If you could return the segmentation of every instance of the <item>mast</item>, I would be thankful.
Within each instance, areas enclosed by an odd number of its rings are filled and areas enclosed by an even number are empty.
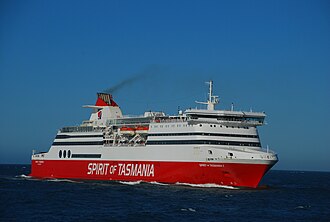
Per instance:
[[[201,102],[195,101],[196,103],[203,104],[207,105],[207,110],[214,110],[215,105],[219,103],[219,101],[218,96],[214,96],[213,93],[213,81],[210,81],[205,83],[209,84],[209,94],[208,92],[209,97],[207,102]]]

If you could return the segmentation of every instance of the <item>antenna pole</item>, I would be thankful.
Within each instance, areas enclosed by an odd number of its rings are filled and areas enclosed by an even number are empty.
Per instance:
[[[213,85],[213,81],[210,81],[208,82],[209,86],[209,102],[213,101],[212,100],[212,95]]]
[[[213,81],[210,81],[205,83],[209,84],[209,97],[207,102],[197,102],[196,100],[196,103],[203,104],[207,105],[207,109],[210,110],[214,110],[214,106],[219,102],[218,96],[213,96]]]

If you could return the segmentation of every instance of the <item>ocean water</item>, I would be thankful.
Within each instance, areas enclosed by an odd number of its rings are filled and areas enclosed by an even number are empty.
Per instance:
[[[330,172],[272,171],[266,175],[261,183],[263,187],[259,189],[236,189],[229,187],[221,187],[212,185],[200,186],[194,186],[187,184],[180,184],[170,185],[155,183],[133,182],[132,183],[107,181],[100,182],[92,181],[54,180],[38,180],[28,177],[30,170],[30,165],[0,165],[0,221],[330,221]]]

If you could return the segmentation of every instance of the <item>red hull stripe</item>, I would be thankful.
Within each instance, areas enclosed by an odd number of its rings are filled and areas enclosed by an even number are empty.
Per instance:
[[[257,164],[219,163],[199,162],[166,162],[144,161],[124,161],[74,160],[32,160],[31,176],[38,178],[68,178],[75,179],[98,180],[138,181],[141,180],[151,182],[172,183],[209,184],[216,184],[229,186],[248,187],[256,188],[258,184],[263,176],[273,165]]]

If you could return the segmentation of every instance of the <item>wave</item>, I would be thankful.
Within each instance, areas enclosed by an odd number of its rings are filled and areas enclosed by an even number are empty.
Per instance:
[[[161,183],[154,181],[152,182],[147,182],[147,183],[155,185],[166,186],[171,185],[169,184]]]
[[[207,188],[216,188],[231,189],[240,189],[237,187],[223,185],[213,184],[212,183],[208,184],[196,184],[184,183],[180,183],[178,182],[174,184],[179,185],[194,187]]]
[[[118,181],[119,183],[127,185],[138,185],[142,183],[150,184],[155,185],[166,186],[170,184],[161,183],[154,181],[151,182],[139,180],[140,181]]]
[[[139,185],[143,183],[147,184],[163,186],[177,185],[182,186],[186,186],[204,188],[214,188],[231,189],[240,189],[237,187],[229,186],[214,184],[198,184],[182,183],[176,182],[178,183],[172,184],[162,183],[154,181],[151,182],[139,180],[140,181],[116,181],[119,182],[121,184],[133,186],[134,185]]]
[[[30,180],[40,180],[52,182],[59,182],[78,183],[84,183],[84,181],[75,180],[65,179],[52,178],[46,179],[42,179],[34,178],[34,177],[22,174],[14,177],[17,178],[18,178]],[[204,188],[214,188],[233,189],[240,189],[236,187],[222,185],[214,184],[198,184],[182,183],[178,182],[174,184],[171,185],[173,185],[186,186]],[[139,185],[142,183],[150,184],[155,185],[164,186],[168,186],[172,184],[170,184],[157,182],[155,181],[150,182],[146,181],[139,180],[137,181],[114,181],[112,182],[117,182],[121,184],[133,186],[134,185]],[[99,183],[96,184],[100,185]]]
[[[82,181],[78,181],[67,179],[61,179],[53,178],[51,179],[45,179],[46,181],[53,182],[62,182],[77,183],[82,183]]]
[[[300,206],[295,207],[295,209],[307,209],[312,207],[310,205],[306,205],[304,206],[300,205]]]
[[[126,185],[136,185],[141,184],[142,181],[140,180],[138,181],[117,181],[120,183]]]
[[[167,186],[171,184],[161,183],[154,181],[148,182],[150,181],[137,180],[139,181],[116,181],[119,183],[126,185],[135,186],[133,185],[138,185],[143,184],[141,183],[148,184],[162,186]]]
[[[41,181],[58,182],[62,182],[79,183],[83,183],[80,181],[71,180],[67,179],[63,179],[51,178],[46,179],[36,178],[28,175],[23,174],[15,176],[15,178],[29,180],[37,180]]]
[[[30,179],[32,179],[32,176],[28,176],[28,175],[21,174],[21,175],[14,176],[17,178]]]
[[[196,210],[192,208],[182,208],[181,211],[185,211],[196,212]]]

